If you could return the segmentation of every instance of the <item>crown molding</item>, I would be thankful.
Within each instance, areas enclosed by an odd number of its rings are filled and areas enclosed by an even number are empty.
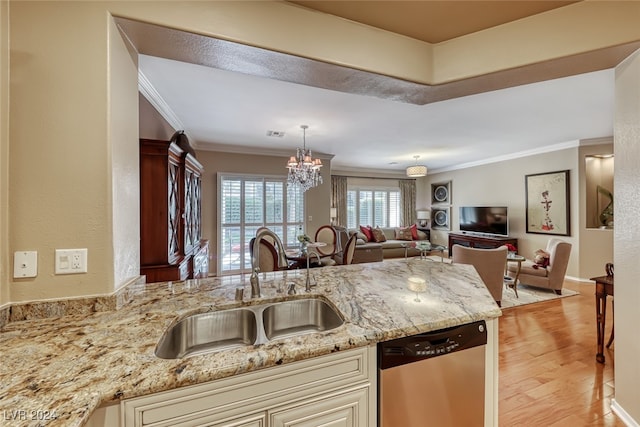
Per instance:
[[[162,97],[140,69],[138,69],[138,88],[140,92],[152,105],[167,122],[172,127],[176,130],[184,130],[184,125],[175,113]]]
[[[586,146],[590,146],[608,144],[612,144],[614,143],[613,136],[608,137],[598,138],[593,138],[580,140],[580,145],[581,147]]]
[[[200,144],[201,146],[197,147],[199,151],[208,151],[230,153],[248,155],[257,155],[281,157],[288,158],[296,153],[295,149],[273,149],[261,147],[253,147],[224,144],[208,143],[206,144]],[[334,158],[334,154],[322,153],[312,149],[313,156],[322,160],[330,160]]]
[[[352,177],[363,178],[373,178],[396,179],[416,179],[414,178],[408,178],[405,173],[404,169],[401,171],[366,168],[346,168],[339,166],[333,168],[333,164],[331,170],[331,175],[335,175]]]
[[[486,159],[480,161],[464,163],[440,169],[435,169],[430,173],[436,173],[445,172],[469,168],[505,161],[541,154],[579,147],[582,142],[578,140],[569,141],[552,145],[505,155]]]

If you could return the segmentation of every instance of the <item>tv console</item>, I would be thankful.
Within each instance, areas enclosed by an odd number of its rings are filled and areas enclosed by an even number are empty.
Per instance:
[[[487,249],[491,249],[499,247],[506,244],[510,244],[517,248],[517,239],[504,236],[499,236],[482,234],[450,232],[448,238],[448,245],[449,255],[451,258],[452,252],[452,246],[456,244],[469,247]]]

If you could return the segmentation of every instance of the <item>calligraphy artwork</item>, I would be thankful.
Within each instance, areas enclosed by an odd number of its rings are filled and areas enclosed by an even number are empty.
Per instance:
[[[532,233],[571,236],[570,221],[569,170],[528,175],[525,176],[526,204],[526,233]]]

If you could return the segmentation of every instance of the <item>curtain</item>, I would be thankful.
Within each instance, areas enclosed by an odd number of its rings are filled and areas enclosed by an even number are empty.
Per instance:
[[[336,208],[337,212],[337,216],[335,225],[344,226],[346,227],[347,221],[347,177],[332,175],[331,178],[331,199],[332,207]]]
[[[416,196],[416,185],[415,180],[411,179],[412,180],[399,180],[400,192],[401,225],[406,226],[412,225],[416,222],[415,218]]]

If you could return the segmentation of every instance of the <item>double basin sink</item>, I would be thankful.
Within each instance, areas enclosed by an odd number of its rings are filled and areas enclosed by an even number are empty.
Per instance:
[[[190,315],[171,326],[163,335],[155,350],[156,357],[167,359],[175,359],[200,354],[266,343],[272,340],[335,329],[344,323],[342,316],[333,307],[323,300],[307,298],[225,310]]]

